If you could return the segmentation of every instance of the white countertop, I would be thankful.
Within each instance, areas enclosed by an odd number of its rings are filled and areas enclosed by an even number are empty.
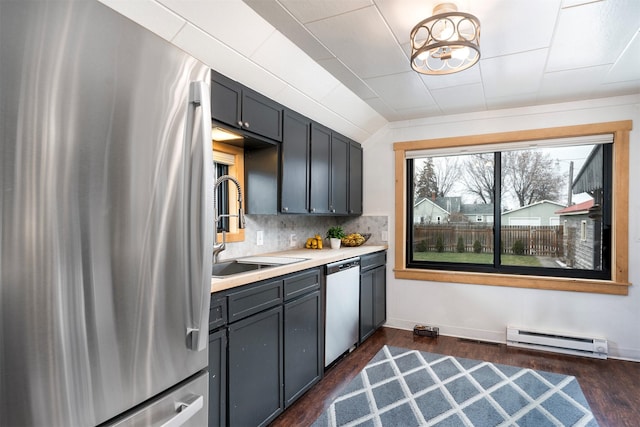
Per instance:
[[[288,264],[236,274],[222,278],[212,278],[211,283],[211,293],[222,291],[243,285],[263,280],[296,272],[349,258],[389,249],[387,245],[366,245],[355,247],[342,247],[338,249],[325,248],[320,250],[316,249],[298,249],[261,254],[258,256],[306,258],[307,260],[291,264]]]

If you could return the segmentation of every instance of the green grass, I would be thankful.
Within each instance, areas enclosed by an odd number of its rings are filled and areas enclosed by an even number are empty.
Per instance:
[[[457,263],[493,264],[493,255],[485,253],[478,254],[471,252],[460,253],[448,252],[414,252],[414,259],[417,261],[446,262]],[[503,265],[525,266],[532,267],[539,267],[542,265],[535,256],[519,255],[503,255],[501,257]]]

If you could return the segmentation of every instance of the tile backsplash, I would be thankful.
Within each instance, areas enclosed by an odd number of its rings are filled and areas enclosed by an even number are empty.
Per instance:
[[[334,226],[342,226],[346,234],[354,232],[372,234],[366,244],[387,244],[382,239],[383,230],[388,236],[388,216],[331,217],[296,215],[246,215],[245,242],[239,242],[227,243],[224,251],[219,254],[219,260],[230,259],[264,253],[294,249],[290,245],[290,235],[295,234],[296,248],[303,248],[307,238],[319,234],[324,238],[328,228]],[[263,231],[263,245],[257,246],[257,231]]]

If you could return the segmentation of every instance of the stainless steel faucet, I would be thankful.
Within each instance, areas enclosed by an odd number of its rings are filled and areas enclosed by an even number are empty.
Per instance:
[[[218,254],[226,248],[226,232],[222,230],[222,242],[217,242],[217,225],[220,219],[224,217],[238,217],[238,228],[243,229],[245,228],[245,219],[242,204],[242,192],[240,184],[235,177],[228,175],[223,175],[216,180],[214,184],[214,195],[213,199],[214,205],[214,222],[216,230],[214,233],[213,258],[213,262],[218,263]],[[236,185],[238,197],[238,213],[233,215],[229,214],[224,214],[220,215],[219,212],[217,196],[217,190],[220,184],[226,181],[231,181]]]

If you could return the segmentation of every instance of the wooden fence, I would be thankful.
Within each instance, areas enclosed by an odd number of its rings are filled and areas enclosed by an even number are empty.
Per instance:
[[[413,234],[414,252],[437,251],[440,242],[443,252],[457,252],[459,237],[464,247],[464,252],[473,252],[475,242],[479,241],[481,253],[493,252],[493,226],[489,224],[478,225],[474,224],[444,224],[440,225],[414,225]],[[500,240],[503,254],[514,254],[514,250],[519,246],[523,249],[523,255],[530,255],[560,257],[563,255],[563,226],[502,226]]]

